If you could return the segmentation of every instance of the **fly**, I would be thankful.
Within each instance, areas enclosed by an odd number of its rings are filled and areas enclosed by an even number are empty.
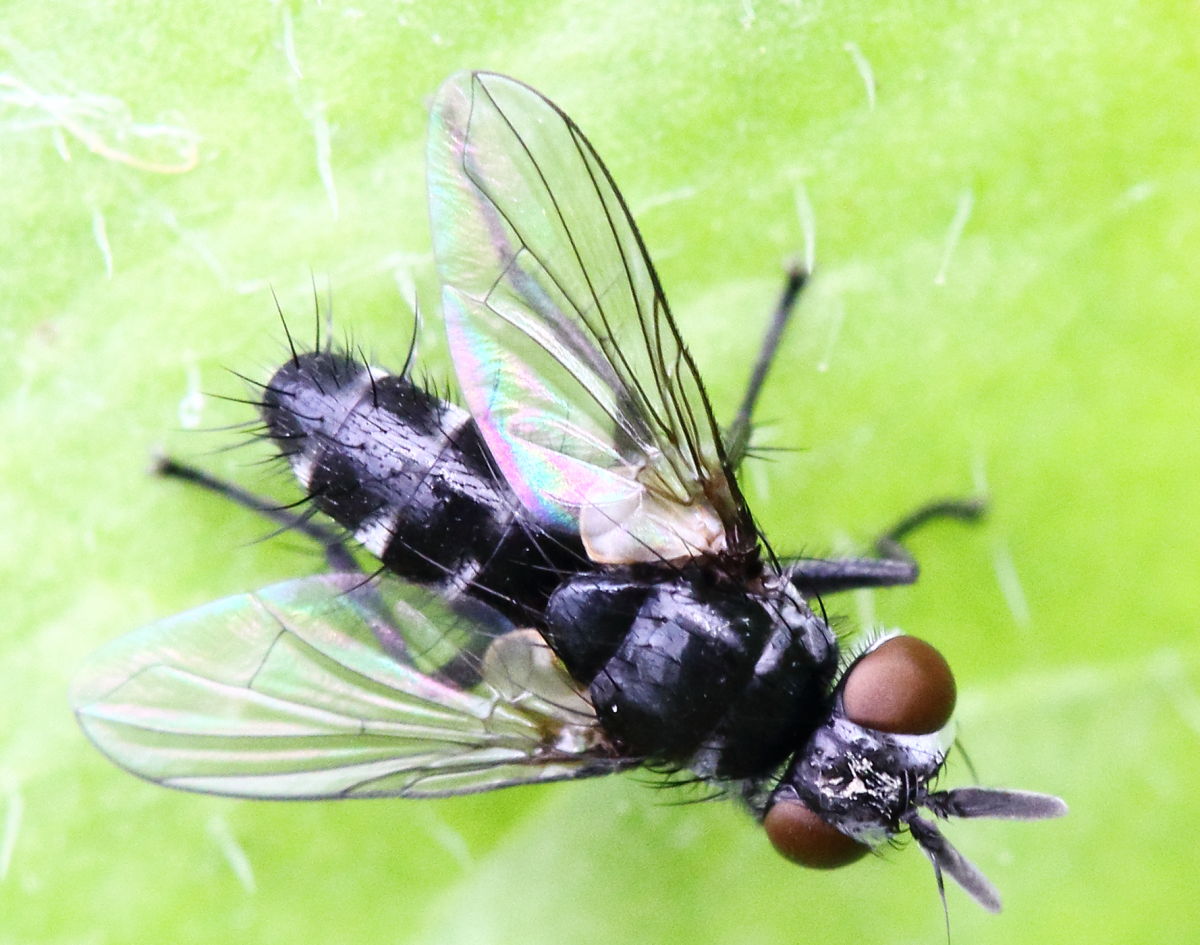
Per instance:
[[[116,640],[89,658],[74,684],[72,702],[85,733],[116,763],[157,784],[194,791],[259,798],[435,797],[613,773],[641,766],[686,772],[745,803],[781,854],[806,866],[839,866],[907,832],[929,856],[939,883],[947,874],[987,909],[1000,908],[996,889],[943,837],[933,819],[977,816],[1032,820],[1062,815],[1066,805],[1050,795],[990,788],[933,789],[949,750],[955,684],[947,663],[931,645],[904,635],[887,636],[847,663],[818,603],[821,593],[912,583],[918,570],[900,542],[928,517],[977,515],[970,503],[930,505],[889,533],[873,559],[781,559],[770,553],[735,475],[747,451],[752,407],[804,277],[792,273],[742,407],[726,432],[719,427],[630,212],[604,165],[576,124],[544,96],[510,77],[466,72],[444,82],[432,105],[428,155],[429,198],[443,314],[464,408],[432,395],[403,372],[390,375],[328,345],[293,355],[262,388],[260,411],[267,433],[303,488],[310,509],[301,515],[280,510],[191,468],[165,460],[162,471],[198,482],[322,541],[332,570],[206,605]],[[382,562],[378,575],[361,574],[341,539],[347,534]],[[345,535],[310,520],[312,512],[332,518]]]

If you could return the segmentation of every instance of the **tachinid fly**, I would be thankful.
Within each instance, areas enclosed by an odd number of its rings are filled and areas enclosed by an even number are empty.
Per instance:
[[[884,638],[839,671],[839,643],[815,604],[820,593],[913,582],[917,568],[898,542],[928,516],[970,514],[963,503],[928,507],[890,533],[877,558],[781,560],[768,550],[734,475],[746,453],[751,409],[774,347],[766,345],[742,408],[725,434],[719,428],[634,222],[604,165],[574,122],[538,92],[504,76],[473,72],[449,78],[433,102],[428,155],[429,195],[445,325],[466,410],[329,347],[293,355],[263,388],[260,409],[270,437],[290,464],[312,507],[332,519],[383,563],[379,575],[362,575],[334,532],[169,461],[163,471],[199,481],[324,541],[333,571],[210,604],[121,638],[93,655],[75,682],[72,704],[87,735],[116,763],[156,783],[183,789],[256,798],[431,797],[612,773],[641,765],[687,772],[746,803],[782,854],[805,865],[838,866],[908,830],[933,863],[988,909],[1000,908],[996,891],[925,816],[1040,819],[1065,813],[1063,802],[1047,795],[985,788],[931,789],[948,752],[955,683],[943,658],[929,645],[905,635]],[[803,280],[794,274],[775,317],[776,341]]]

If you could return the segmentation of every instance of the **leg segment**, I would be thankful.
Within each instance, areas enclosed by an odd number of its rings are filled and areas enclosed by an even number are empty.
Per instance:
[[[177,461],[167,456],[158,456],[155,461],[154,472],[162,476],[184,480],[230,500],[237,504],[263,515],[283,528],[296,531],[310,538],[322,546],[330,570],[346,572],[360,571],[359,566],[339,535],[331,528],[313,521],[307,516],[279,506],[192,466]]]
[[[785,329],[793,314],[800,294],[809,276],[808,272],[797,265],[788,270],[784,288],[763,341],[741,404],[725,435],[725,444],[729,461],[735,470],[740,466],[749,446],[753,410],[771,365],[775,357]]]
[[[804,594],[830,594],[851,589],[895,586],[914,583],[919,575],[918,564],[903,543],[904,539],[929,522],[944,519],[953,519],[969,522],[977,521],[984,514],[986,506],[983,499],[936,500],[920,507],[902,519],[875,541],[876,558],[858,557],[835,559],[800,558],[786,563],[791,583]]]

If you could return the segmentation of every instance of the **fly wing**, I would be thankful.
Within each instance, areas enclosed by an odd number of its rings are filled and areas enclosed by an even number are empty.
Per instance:
[[[443,310],[460,386],[498,467],[529,510],[546,526],[578,529],[593,560],[608,563],[673,559],[754,546],[753,526],[729,466],[699,375],[682,341],[637,228],[607,169],[575,123],[544,96],[511,78],[485,73],[462,73],[444,82],[431,109],[429,184],[434,245],[443,287]]]
[[[174,788],[255,798],[424,797],[474,792],[529,782],[558,780],[607,773],[622,766],[600,733],[593,710],[534,631],[516,630],[499,614],[473,601],[450,602],[428,589],[386,576],[369,582],[359,574],[329,574],[282,583],[256,593],[230,597],[129,634],[94,653],[73,684],[72,703],[84,731],[112,760],[142,777]]]

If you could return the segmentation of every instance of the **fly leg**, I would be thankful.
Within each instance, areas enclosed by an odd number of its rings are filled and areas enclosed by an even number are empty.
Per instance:
[[[905,538],[931,521],[950,519],[973,523],[983,516],[987,505],[982,498],[941,500],[927,503],[903,518],[875,541],[874,548],[877,557],[854,557],[833,559],[801,558],[789,561],[786,567],[791,583],[805,595],[828,594],[855,589],[897,586],[915,583],[919,574],[919,565],[904,544]]]
[[[769,370],[778,350],[785,328],[793,315],[801,292],[809,277],[809,272],[796,263],[787,272],[784,287],[761,346],[742,402],[724,437],[728,461],[736,471],[747,454],[750,439],[753,410]]]
[[[282,530],[294,530],[310,538],[322,547],[327,564],[332,571],[353,572],[361,570],[339,534],[333,529],[312,520],[310,516],[276,504],[242,489],[234,484],[215,477],[195,467],[185,464],[166,456],[159,456],[155,458],[154,472],[160,475],[189,482],[260,514],[279,525]]]
[[[294,530],[310,538],[322,547],[330,571],[362,575],[362,582],[343,593],[352,596],[363,611],[374,615],[372,630],[381,646],[398,661],[410,660],[404,635],[394,624],[393,616],[373,584],[373,576],[365,574],[336,530],[312,520],[310,516],[276,504],[194,467],[165,456],[156,456],[153,471],[161,476],[183,480],[260,514],[279,525],[281,530]]]

